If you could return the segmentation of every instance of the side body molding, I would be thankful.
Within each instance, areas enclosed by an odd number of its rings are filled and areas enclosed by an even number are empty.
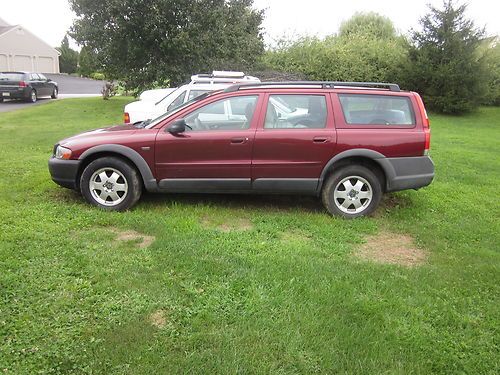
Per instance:
[[[148,192],[158,192],[158,185],[156,180],[151,171],[150,167],[144,159],[139,153],[132,149],[128,147],[122,145],[112,144],[105,144],[103,145],[96,146],[87,150],[80,155],[79,160],[82,160],[94,154],[102,152],[110,152],[122,155],[131,160],[135,165],[138,169],[142,177],[145,186]]]
[[[318,183],[317,192],[319,194],[323,185],[326,176],[329,170],[333,164],[343,159],[351,157],[363,157],[371,159],[381,166],[386,176],[386,181],[392,181],[396,177],[396,173],[393,166],[386,157],[382,154],[376,151],[368,149],[350,149],[342,152],[330,159],[323,169]]]

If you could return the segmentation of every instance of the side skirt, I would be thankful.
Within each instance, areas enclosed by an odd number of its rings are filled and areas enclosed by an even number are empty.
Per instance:
[[[160,192],[183,193],[284,193],[293,194],[316,195],[318,183],[319,179],[307,178],[283,178],[275,179],[267,178],[257,179],[252,182],[251,179],[190,179],[163,179],[158,184]]]

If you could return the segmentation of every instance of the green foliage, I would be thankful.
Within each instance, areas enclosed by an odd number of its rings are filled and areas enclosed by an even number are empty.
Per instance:
[[[389,194],[374,217],[348,221],[329,217],[315,198],[278,196],[176,195],[146,194],[133,210],[121,213],[102,211],[85,203],[79,194],[56,186],[47,173],[47,159],[55,142],[78,132],[121,121],[124,106],[131,98],[115,97],[103,102],[100,98],[66,99],[7,113],[0,113],[0,373],[5,374],[318,374],[498,374],[500,265],[500,209],[497,197],[500,178],[499,141],[500,108],[480,108],[474,115],[457,116],[432,115],[432,156],[437,167],[436,180],[426,189]],[[427,254],[426,264],[410,268],[361,261],[354,254],[367,235],[386,231],[410,235]],[[136,240],[118,241],[113,230],[132,230],[156,237],[150,247],[138,248]],[[226,230],[243,218],[251,224],[247,230]],[[150,315],[163,311],[163,326],[153,326]]]
[[[91,75],[95,73],[100,68],[97,57],[96,53],[89,47],[84,45],[81,49],[79,56],[79,62],[78,73],[83,76],[87,77],[91,77]]]
[[[88,76],[93,79],[96,80],[105,80],[106,78],[105,74],[98,72],[93,72],[88,75]]]
[[[68,36],[66,34],[61,42],[61,46],[56,49],[62,54],[59,57],[59,64],[61,73],[66,73],[71,74],[77,72],[79,53],[69,47]]]
[[[486,92],[483,99],[482,104],[495,105],[500,105],[500,44],[498,38],[487,38],[483,40],[483,43],[480,49],[481,60],[481,64],[484,64],[486,76],[485,78],[486,84]]]
[[[263,52],[263,44],[260,26],[262,21],[263,13],[252,8],[253,0],[210,0],[188,1],[156,0],[139,1],[135,0],[112,0],[106,1],[70,0],[70,4],[77,17],[72,28],[72,35],[80,44],[88,46],[95,52],[107,76],[113,79],[120,79],[126,82],[129,87],[145,87],[154,81],[169,80],[175,85],[187,80],[191,74],[216,69],[245,69],[251,66]]]
[[[422,30],[413,32],[409,54],[410,62],[406,70],[406,75],[409,87],[423,94],[424,101],[429,108],[440,112],[457,114],[470,111],[477,107],[486,93],[486,77],[485,66],[478,51],[484,34],[484,30],[477,29],[472,21],[465,17],[466,5],[456,6],[452,0],[446,0],[441,9],[430,6],[430,12],[422,18],[420,22]]]
[[[270,68],[291,72],[302,72],[310,79],[319,80],[360,81],[399,81],[401,66],[407,62],[407,51],[405,39],[397,34],[392,23],[388,18],[372,13],[358,13],[341,26],[339,34],[330,36],[323,39],[307,37],[294,42],[282,41],[277,48],[266,53],[264,61]]]
[[[339,30],[339,36],[343,38],[347,38],[358,35],[367,36],[371,36],[377,39],[391,39],[396,38],[397,34],[394,25],[390,19],[373,12],[357,12],[348,20],[342,23]]]

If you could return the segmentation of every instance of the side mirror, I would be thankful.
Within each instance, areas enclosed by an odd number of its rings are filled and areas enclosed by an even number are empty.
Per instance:
[[[170,133],[174,135],[177,134],[184,132],[186,129],[186,124],[184,119],[178,119],[168,126],[166,130]]]
[[[48,78],[47,81],[48,82],[52,82],[52,79]]]

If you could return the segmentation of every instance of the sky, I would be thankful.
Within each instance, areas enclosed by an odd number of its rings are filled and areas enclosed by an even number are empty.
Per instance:
[[[301,35],[314,35],[322,37],[336,32],[342,22],[348,19],[357,11],[373,11],[389,17],[400,32],[407,32],[410,28],[418,28],[418,21],[427,11],[426,4],[430,3],[438,7],[442,4],[442,0],[330,0],[308,0],[304,1],[290,0],[254,0],[254,6],[259,9],[265,9],[264,34],[266,44],[273,45],[275,41],[285,36],[294,37]],[[53,46],[58,46],[72,23],[74,17],[67,0],[0,0],[0,17],[11,24],[20,24]],[[488,35],[500,35],[500,23],[497,18],[500,13],[500,2],[496,0],[469,0],[467,16],[475,21],[477,26],[486,26]],[[73,47],[77,46],[72,42]]]

